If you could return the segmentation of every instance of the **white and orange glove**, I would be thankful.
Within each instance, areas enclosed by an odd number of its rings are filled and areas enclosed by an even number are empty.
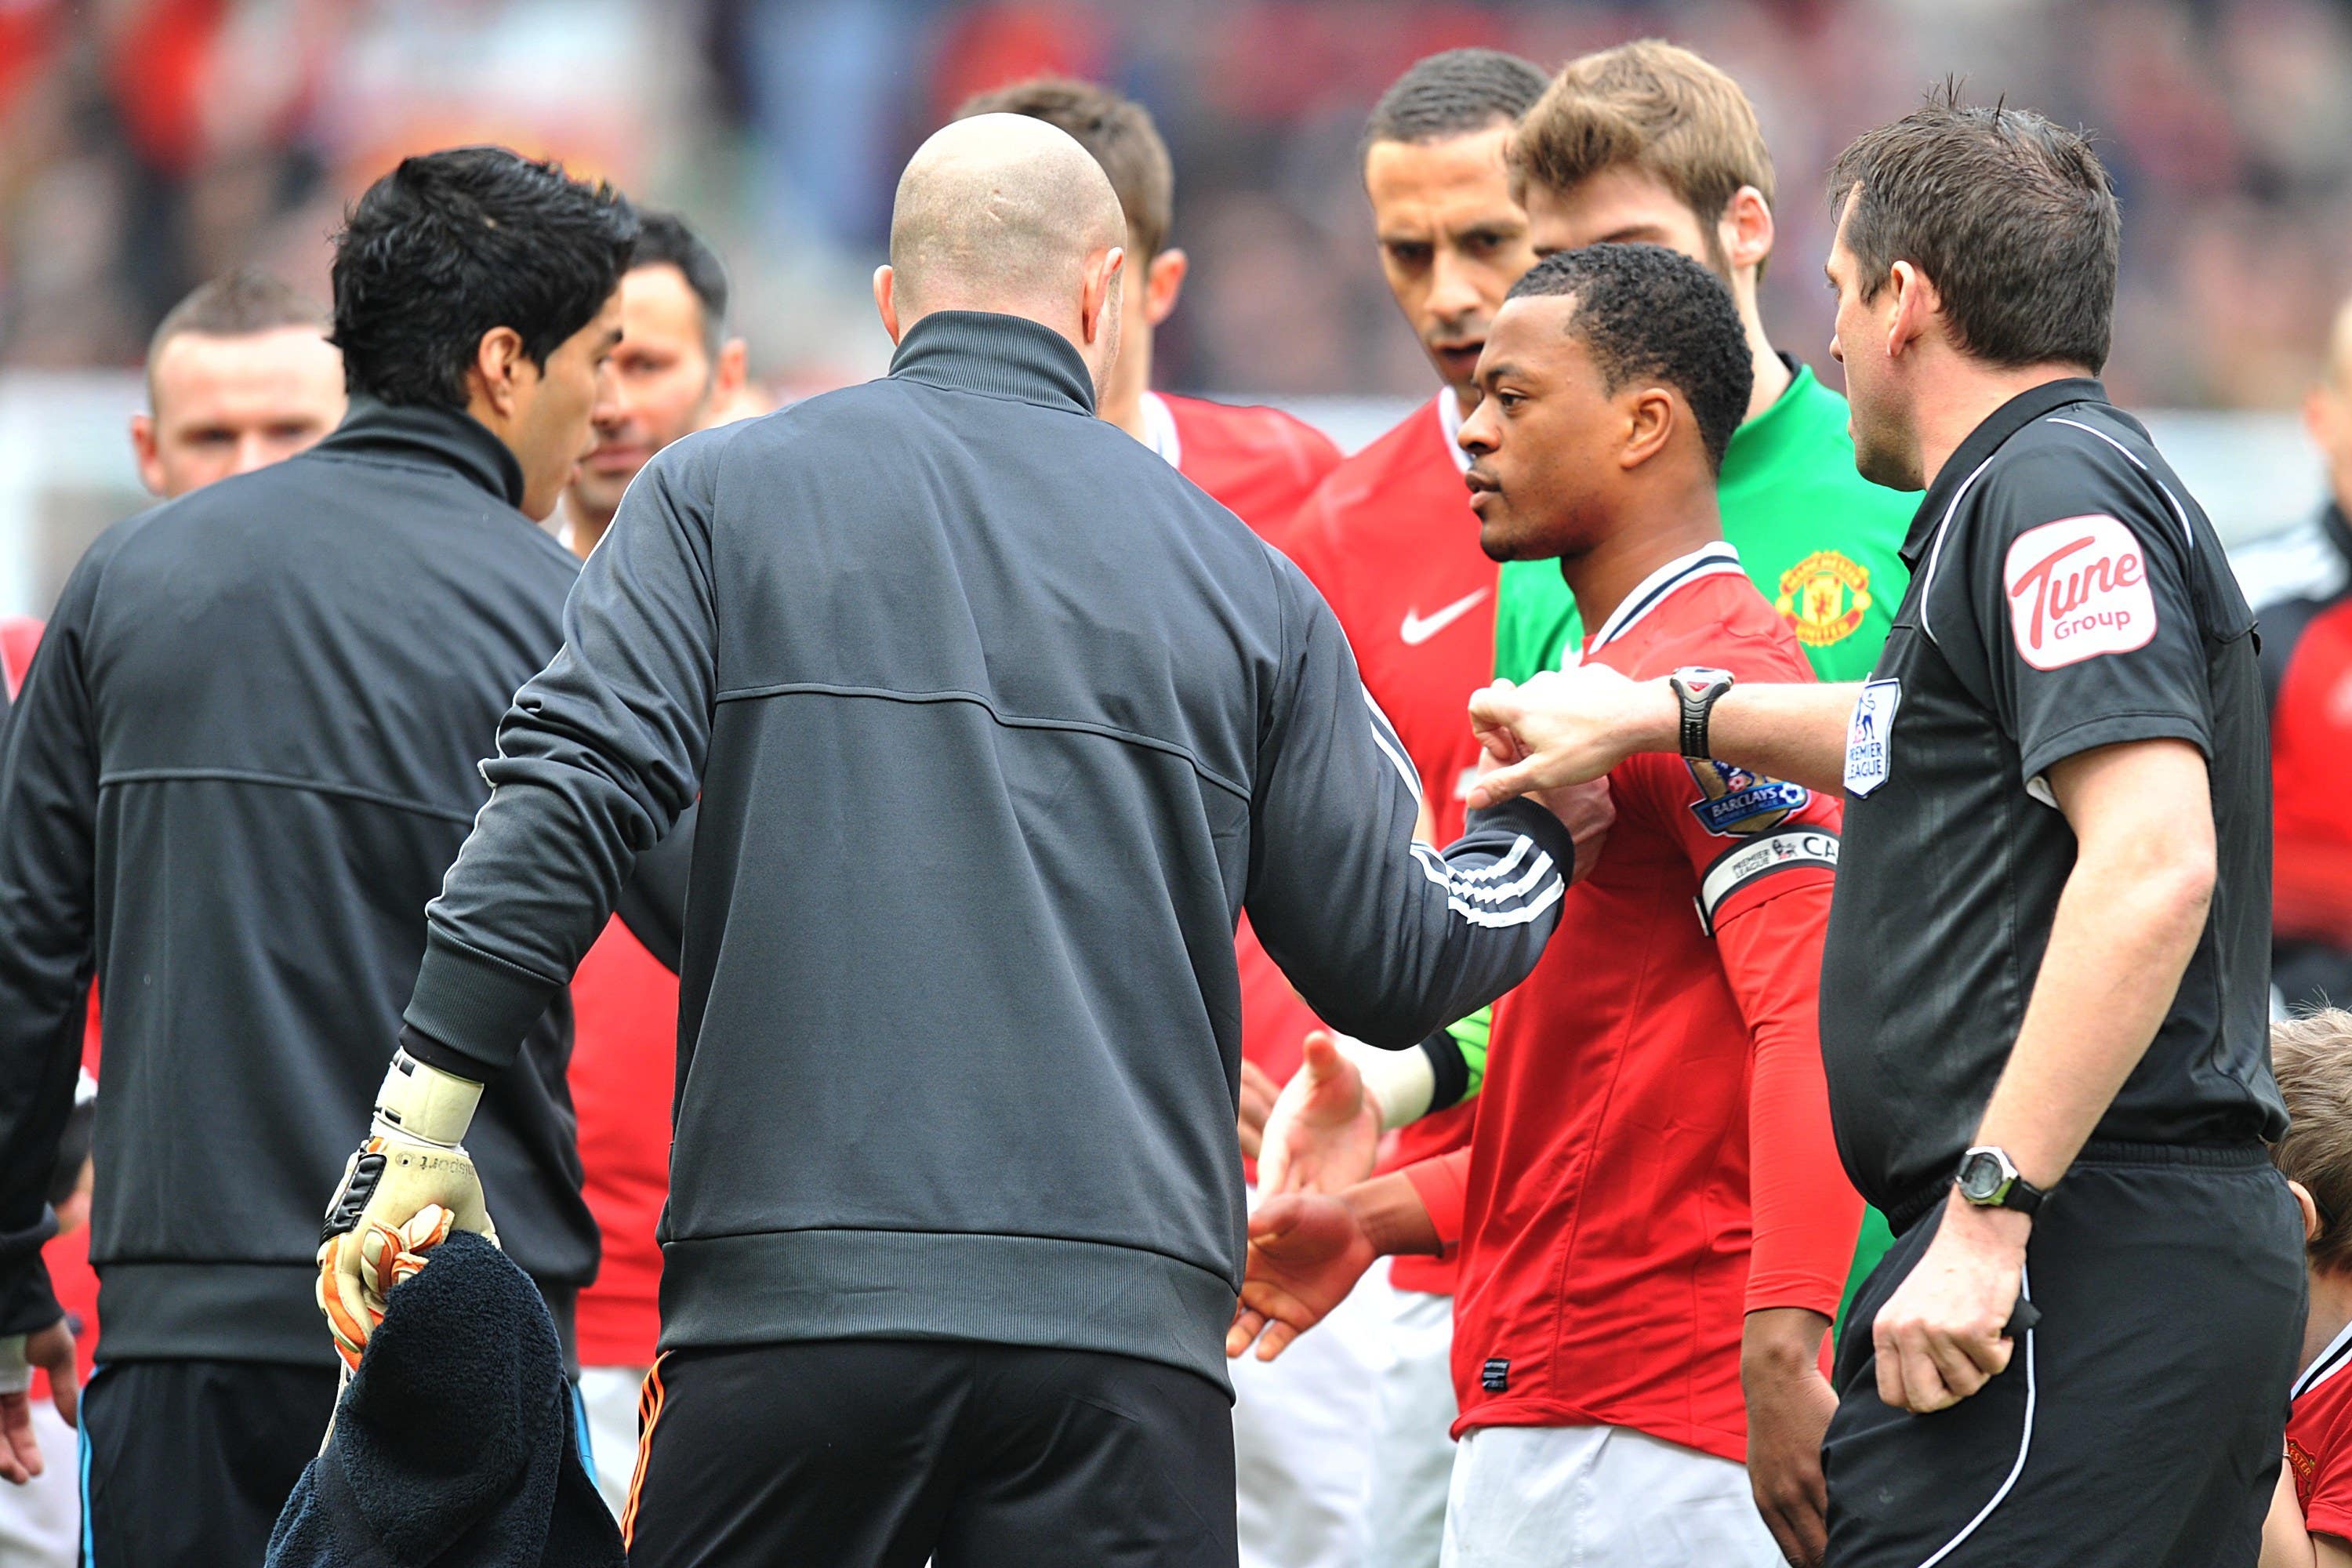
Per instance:
[[[378,1096],[370,1134],[352,1158],[326,1215],[319,1254],[318,1300],[345,1365],[355,1370],[393,1286],[422,1266],[421,1254],[457,1229],[474,1231],[497,1243],[478,1173],[461,1142],[482,1094],[482,1085],[415,1060],[404,1051],[396,1053]]]

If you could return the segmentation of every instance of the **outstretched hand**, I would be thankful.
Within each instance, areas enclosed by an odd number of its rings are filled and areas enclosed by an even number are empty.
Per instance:
[[[1368,1089],[1358,1068],[1339,1051],[1333,1035],[1319,1029],[1306,1036],[1303,1065],[1278,1094],[1266,1119],[1259,1166],[1259,1191],[1269,1195],[1289,1192],[1336,1194],[1372,1174],[1383,1126],[1382,1106]]]
[[[1289,1194],[1266,1198],[1251,1218],[1245,1278],[1226,1342],[1227,1357],[1237,1360],[1255,1342],[1259,1361],[1274,1361],[1297,1336],[1316,1325],[1345,1299],[1379,1254],[1348,1201],[1329,1194]]]
[[[1486,808],[1514,797],[1595,781],[1655,735],[1673,735],[1680,709],[1664,681],[1636,682],[1605,665],[1588,663],[1562,671],[1542,671],[1521,686],[1501,679],[1474,695],[1469,705],[1473,728],[1496,765],[1480,775],[1467,797],[1472,809]]]
[[[22,1337],[21,1352],[13,1352],[7,1359],[17,1362],[20,1384],[35,1367],[47,1373],[54,1406],[69,1426],[78,1425],[79,1374],[73,1332],[62,1320]],[[0,1394],[0,1478],[20,1486],[44,1472],[46,1465],[31,1426],[31,1394],[21,1386]]]

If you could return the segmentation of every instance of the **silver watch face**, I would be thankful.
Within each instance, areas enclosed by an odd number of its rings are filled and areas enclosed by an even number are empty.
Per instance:
[[[1982,1204],[1994,1201],[2006,1183],[2000,1161],[1989,1153],[1980,1152],[1969,1156],[1962,1164],[1958,1177],[1958,1184],[1963,1196],[1971,1202]]]

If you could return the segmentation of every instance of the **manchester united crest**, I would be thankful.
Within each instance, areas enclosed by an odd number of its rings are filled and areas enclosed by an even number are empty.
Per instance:
[[[1816,551],[1780,575],[1776,608],[1790,624],[1800,642],[1809,647],[1824,647],[1840,641],[1859,628],[1871,604],[1868,570],[1837,551]]]

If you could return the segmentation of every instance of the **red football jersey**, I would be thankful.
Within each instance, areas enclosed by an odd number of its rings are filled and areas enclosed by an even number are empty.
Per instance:
[[[1341,458],[1338,449],[1318,430],[1270,407],[1232,406],[1198,399],[1147,392],[1143,407],[1153,449],[1271,544],[1286,549],[1292,524],[1307,496]],[[1300,1066],[1304,1037],[1318,1022],[1258,942],[1244,915],[1235,937],[1243,1016],[1243,1055],[1281,1083]]]
[[[2352,738],[2352,600],[2325,607],[2302,626],[2273,703],[2271,730],[2273,784],[2273,921],[2279,937],[2318,940],[2340,946],[2352,942],[2352,836],[2333,783]]]
[[[1439,845],[1460,837],[1466,813],[1464,796],[1480,754],[1467,720],[1468,699],[1492,678],[1497,565],[1483,552],[1464,477],[1468,458],[1454,440],[1463,417],[1450,389],[1337,468],[1301,512],[1293,537],[1293,556],[1323,593],[1347,633],[1368,689],[1395,728],[1422,778]],[[1406,1164],[1465,1146],[1475,1112],[1474,1101],[1412,1123],[1400,1132],[1392,1164]],[[1391,1279],[1401,1288],[1443,1294],[1454,1289],[1455,1260],[1412,1257],[1395,1259]]]
[[[1280,547],[1301,506],[1342,458],[1338,448],[1320,431],[1291,416],[1268,407],[1229,405],[1195,398],[1146,393],[1143,408],[1154,447],[1185,476],[1249,525],[1261,537]]]
[[[595,1281],[579,1294],[576,1313],[579,1356],[585,1366],[644,1366],[652,1363],[658,1331],[658,1292],[663,1259],[655,1234],[667,1196],[677,1055],[679,983],[615,917],[586,954],[572,983],[576,1031],[568,1078],[577,1118],[583,1194],[602,1234],[602,1259]]]
[[[2345,1373],[2352,1363],[2352,1325],[2347,1325],[2293,1384],[2286,1434],[2286,1453],[2307,1531],[2352,1542],[2352,1376]]]
[[[1564,900],[1559,928],[1531,977],[1496,1005],[1488,1068],[1459,1200],[1462,1264],[1453,1355],[1462,1431],[1476,1426],[1614,1425],[1740,1461],[1746,1448],[1738,1347],[1746,1310],[1791,1304],[1833,1314],[1851,1260],[1861,1205],[1842,1172],[1831,1131],[1818,1036],[1819,972],[1841,809],[1830,797],[1726,765],[1649,753],[1627,759],[1610,774],[1618,816],[1603,857]],[[1673,561],[1643,583],[1589,641],[1583,657],[1645,679],[1689,664],[1717,667],[1755,681],[1812,679],[1803,651],[1724,543]],[[1439,1168],[1464,1164],[1460,1155],[1414,1169],[1444,1235]],[[1751,1167],[1751,1142],[1772,1157]]]

